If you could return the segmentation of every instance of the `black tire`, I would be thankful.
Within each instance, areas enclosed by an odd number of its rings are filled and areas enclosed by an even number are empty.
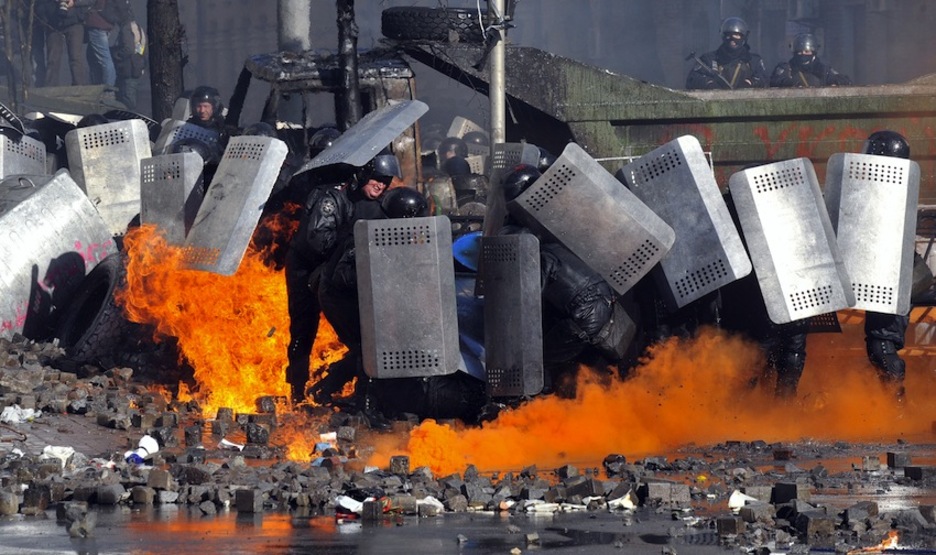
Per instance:
[[[484,42],[483,20],[479,22],[479,13],[476,9],[455,8],[393,7],[382,11],[382,32],[384,36],[396,40],[412,40],[452,42],[452,33],[460,42],[479,43]],[[481,17],[486,19],[486,12],[482,10]]]
[[[67,306],[58,324],[56,336],[70,358],[79,363],[97,363],[113,354],[129,324],[123,315],[123,311],[115,302],[114,293],[125,283],[126,270],[124,257],[118,254],[106,257],[87,275],[81,283],[75,296]]]

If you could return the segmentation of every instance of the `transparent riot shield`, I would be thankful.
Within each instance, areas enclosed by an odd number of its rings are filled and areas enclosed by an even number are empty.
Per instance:
[[[141,222],[145,224],[154,224],[162,230],[168,244],[178,246],[183,246],[187,232],[191,228],[204,195],[203,170],[204,162],[198,154],[193,152],[159,155],[144,159],[141,164]]]
[[[145,123],[140,120],[127,120],[72,130],[66,134],[65,140],[71,174],[76,183],[83,189],[106,221],[113,234],[118,235],[125,233],[128,225],[140,212],[140,182],[141,160],[151,156],[150,141]]]
[[[622,295],[652,269],[671,249],[675,240],[673,228],[668,225],[645,204],[576,144],[570,143],[552,166],[531,186],[510,203],[510,211],[528,227],[546,233],[561,243],[607,281],[614,290]]]
[[[695,137],[683,136],[669,142],[624,166],[616,175],[641,200],[674,229],[676,238],[672,248],[660,262],[661,274],[657,280],[664,302],[672,311],[751,273],[752,266],[701,146]]]
[[[230,140],[185,241],[185,262],[188,267],[226,275],[235,273],[245,253],[264,206],[276,181],[287,152],[287,145],[279,139],[256,136],[238,136]]]
[[[361,324],[363,362],[365,371],[371,378],[403,378],[426,377],[449,374],[458,370],[460,359],[451,234],[451,224],[445,216],[419,218],[376,220],[359,220],[354,227],[355,253]]]
[[[428,111],[428,105],[418,100],[402,100],[366,114],[363,118],[334,141],[332,145],[320,153],[300,168],[294,175],[319,167],[340,163],[359,167],[363,166]]]
[[[755,167],[733,174],[729,181],[729,187],[769,316],[772,322],[781,324],[822,314],[853,306],[855,299],[812,164],[807,158],[800,158]]]
[[[74,296],[84,276],[106,257],[117,252],[116,244],[104,220],[67,171],[62,169],[53,176],[43,175],[36,176],[18,175],[0,181],[0,279],[0,337],[10,337],[17,332],[38,340],[32,332],[39,330],[44,334],[52,323],[52,306],[63,306]]]
[[[855,296],[855,308],[890,314],[907,314],[910,309],[914,246],[919,191],[920,169],[916,162],[899,158],[864,154],[843,153],[831,156],[827,166],[825,198],[830,218]]]
[[[216,131],[199,126],[185,121],[173,119],[165,119],[162,124],[160,133],[153,148],[154,154],[168,154],[172,153],[172,148],[175,143],[184,139],[192,138],[200,141],[220,151],[220,135]]]
[[[542,321],[542,298],[540,278],[539,240],[532,234],[486,237],[482,239],[482,256],[486,273],[484,308],[484,335],[485,363],[488,393],[493,397],[515,397],[538,394],[544,386]]]

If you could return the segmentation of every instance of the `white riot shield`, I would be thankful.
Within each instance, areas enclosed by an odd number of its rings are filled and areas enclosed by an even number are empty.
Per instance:
[[[116,244],[106,224],[91,202],[73,180],[67,170],[62,169],[53,176],[13,176],[0,182],[0,298],[0,337],[9,337],[18,332],[30,338],[39,339],[33,332],[45,333],[51,322],[52,306],[63,306],[75,293],[85,275],[107,256],[117,252]]]
[[[407,378],[446,375],[459,370],[460,358],[452,250],[451,224],[445,216],[419,218],[357,221],[354,226],[355,254],[361,324],[363,364],[366,374],[373,378]]]
[[[141,223],[155,225],[162,230],[168,244],[178,246],[183,246],[187,232],[191,227],[204,196],[203,171],[204,162],[196,152],[184,152],[175,154],[158,155],[145,159],[141,162]]]
[[[910,309],[914,245],[919,192],[920,168],[916,162],[900,158],[863,154],[844,153],[832,155],[828,161],[825,190],[825,200],[836,237],[855,295],[855,308],[890,314],[907,314]]]
[[[843,261],[839,251],[813,166],[806,157],[754,167],[734,174],[729,179],[729,187],[769,316],[774,323],[781,324],[854,306],[855,299]]]
[[[153,148],[154,154],[168,154],[172,153],[172,148],[175,143],[184,139],[193,138],[198,140],[220,151],[220,136],[218,132],[182,120],[172,119],[165,119],[162,124],[160,133]]]
[[[15,140],[4,134],[0,134],[0,179],[13,175],[48,175],[45,146],[41,141],[24,135]]]
[[[73,179],[86,193],[103,217],[114,235],[125,234],[128,224],[140,213],[140,161],[151,156],[150,142],[146,125],[142,120],[127,120],[77,129],[68,132],[65,137],[69,166]]]
[[[510,203],[510,211],[528,227],[542,231],[560,242],[606,280],[617,293],[623,294],[652,269],[671,249],[675,240],[674,230],[580,147],[571,142],[552,166],[530,187]]]
[[[256,136],[238,136],[230,140],[185,241],[185,262],[188,267],[226,275],[235,273],[249,245],[250,239],[261,215],[265,203],[275,183],[288,150],[286,144],[278,139]]]
[[[516,397],[539,394],[544,384],[542,321],[542,297],[540,278],[539,240],[532,234],[486,237],[482,239],[482,256],[486,274],[484,306],[484,341],[487,390],[492,397]]]
[[[383,107],[367,114],[359,121],[335,140],[332,145],[320,153],[300,168],[294,175],[319,167],[340,163],[362,167],[428,111],[428,105],[418,100],[403,100]]]
[[[701,146],[695,137],[686,135],[669,142],[624,166],[617,175],[637,197],[675,230],[675,244],[659,263],[662,273],[657,280],[665,303],[672,311],[751,273],[752,266]]]

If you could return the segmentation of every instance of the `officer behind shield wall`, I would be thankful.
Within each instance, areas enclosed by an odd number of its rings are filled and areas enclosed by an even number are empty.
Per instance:
[[[543,303],[543,358],[545,377],[553,390],[565,396],[573,396],[571,379],[579,363],[595,362],[602,357],[606,363],[617,364],[623,360],[617,355],[612,355],[601,348],[602,339],[613,325],[614,305],[619,300],[610,285],[597,273],[560,243],[540,237],[541,284]],[[532,165],[520,164],[503,178],[502,188],[507,205],[532,185],[542,174]],[[532,232],[517,223],[512,217],[508,215],[504,227],[499,233],[503,235]]]
[[[392,154],[385,154],[389,158],[378,160],[375,166],[364,171],[370,173],[369,181],[362,186],[363,198],[354,203],[354,208],[347,218],[348,227],[341,227],[334,252],[322,269],[318,290],[321,309],[333,327],[339,339],[349,350],[344,357],[327,368],[327,375],[314,384],[311,393],[316,404],[332,404],[335,400],[331,397],[356,377],[355,392],[350,400],[352,408],[360,411],[371,428],[382,429],[389,427],[389,423],[378,408],[372,381],[363,373],[362,342],[353,229],[354,222],[366,219],[405,218],[428,216],[428,201],[417,191],[407,187],[398,187],[385,193],[384,177],[400,177],[399,166],[388,159],[397,160]],[[376,180],[382,185],[373,185]]]
[[[748,44],[749,28],[745,21],[738,17],[729,17],[723,21],[720,28],[723,43],[714,51],[704,54],[699,58],[695,58],[694,65],[687,77],[686,89],[735,89],[768,87],[768,78],[764,62],[760,55],[752,52]]]
[[[298,229],[291,242],[286,258],[285,270],[290,321],[290,339],[286,380],[290,384],[293,401],[298,403],[305,399],[305,386],[309,378],[309,359],[318,329],[319,318],[323,309],[320,303],[320,278],[328,261],[353,246],[353,223],[359,219],[383,218],[383,213],[378,200],[395,177],[401,177],[399,162],[392,153],[380,153],[352,175],[348,183],[314,188],[308,197]],[[348,377],[332,366],[326,377],[315,384],[311,393],[317,405],[331,402],[331,395],[341,389],[353,376]],[[344,344],[349,345],[341,337],[345,327],[342,314],[333,315],[334,320],[326,314]],[[354,334],[360,335],[359,328]]]
[[[818,41],[812,33],[801,33],[796,36],[791,45],[793,55],[789,61],[778,64],[770,77],[770,87],[779,87],[803,88],[833,86],[846,86],[851,84],[851,80],[845,75],[838,72],[830,65],[822,63],[818,56]]]
[[[883,381],[902,386],[905,374],[905,362],[896,352],[904,347],[905,336],[909,322],[909,314],[889,314],[866,311],[865,322],[866,349],[870,361],[878,371]],[[864,143],[861,153],[910,159],[910,148],[908,142],[901,134],[888,130],[873,132]],[[903,394],[901,386],[899,393]]]
[[[223,106],[219,91],[213,87],[207,86],[199,86],[194,89],[189,99],[189,104],[191,116],[186,122],[224,134],[226,132],[223,111]]]

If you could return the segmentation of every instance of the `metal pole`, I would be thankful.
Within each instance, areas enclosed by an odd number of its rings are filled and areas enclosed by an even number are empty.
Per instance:
[[[506,27],[504,19],[505,0],[488,0],[489,15],[492,19],[491,23],[493,27],[492,31],[500,35],[495,38],[496,42],[491,53],[490,80],[490,89],[489,94],[490,108],[491,155],[493,159],[493,148],[496,143],[504,143],[506,139],[506,130],[505,126],[506,118],[505,73],[505,57]]]

